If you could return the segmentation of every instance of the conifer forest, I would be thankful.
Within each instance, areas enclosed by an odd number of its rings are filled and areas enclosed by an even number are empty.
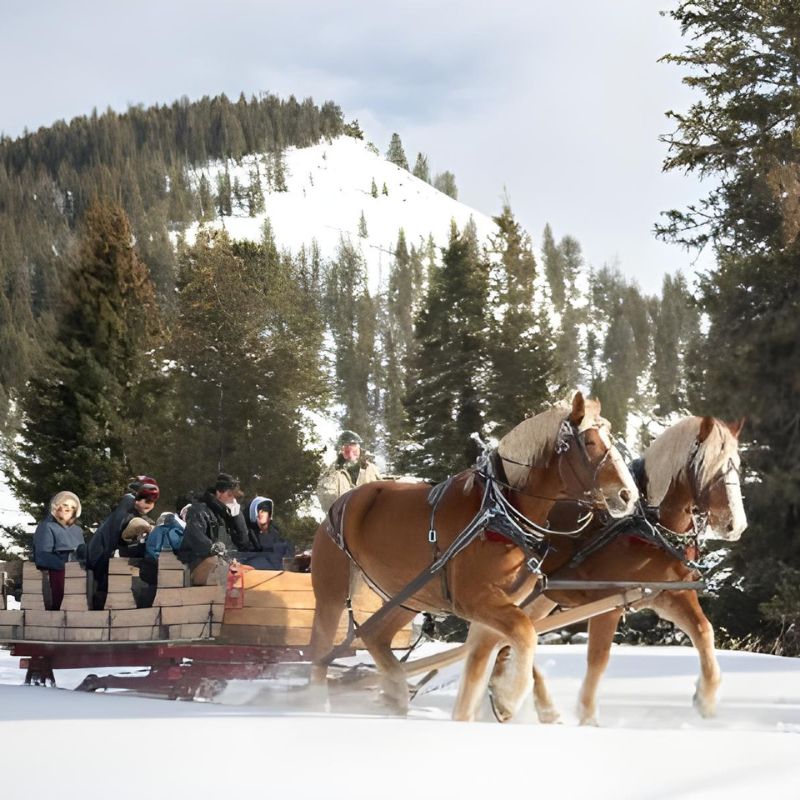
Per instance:
[[[67,486],[81,497],[86,527],[100,522],[132,474],[157,475],[165,499],[200,488],[220,469],[236,474],[250,493],[267,486],[288,535],[305,546],[317,524],[304,511],[322,469],[322,450],[311,434],[309,417],[334,413],[338,426],[359,432],[390,476],[410,475],[437,481],[471,465],[479,454],[475,432],[485,441],[500,438],[525,417],[582,387],[599,399],[615,433],[634,453],[646,447],[656,427],[687,413],[735,420],[744,417],[742,481],[749,526],[740,542],[718,544],[706,609],[723,641],[783,654],[800,654],[800,16],[796,2],[695,2],[678,4],[670,14],[683,31],[684,48],[664,58],[680,68],[696,99],[689,109],[673,110],[663,132],[664,170],[701,175],[708,192],[692,207],[665,210],[654,234],[674,244],[677,270],[665,276],[659,295],[646,294],[616,266],[591,264],[575,229],[525,231],[509,202],[494,210],[494,233],[482,240],[472,224],[452,224],[446,246],[411,238],[399,227],[387,272],[375,290],[358,242],[367,236],[367,219],[354,219],[359,234],[325,257],[313,243],[294,252],[277,246],[278,232],[265,222],[260,241],[240,241],[213,220],[264,213],[264,196],[285,190],[285,153],[344,136],[363,139],[362,129],[333,102],[224,95],[80,117],[0,142],[0,419],[3,471],[25,510],[37,515],[56,491]],[[446,169],[434,174],[426,154],[404,153],[400,131],[379,155],[457,201],[456,175]],[[246,186],[222,169],[213,183],[201,169],[210,162],[239,165],[248,156],[254,165]],[[714,266],[696,279],[689,274],[692,254],[701,247],[714,252]],[[390,190],[374,180],[363,191],[375,199]],[[24,541],[21,531],[7,530],[12,541]],[[184,235],[197,222],[197,236]]]

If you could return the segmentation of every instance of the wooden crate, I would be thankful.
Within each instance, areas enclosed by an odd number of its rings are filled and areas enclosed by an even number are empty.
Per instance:
[[[185,585],[185,574],[183,570],[165,569],[161,569],[159,564],[158,576],[157,580],[159,588],[183,588]]]
[[[70,642],[100,642],[109,640],[109,633],[108,628],[65,628],[63,631],[63,640]]]
[[[117,575],[138,576],[139,572],[138,562],[136,559],[118,558],[112,558],[109,562],[109,568],[108,572],[109,576]]]
[[[23,593],[21,597],[21,608],[24,610],[45,610],[43,595],[37,594]]]
[[[0,626],[13,626],[22,625],[23,621],[23,612],[20,610],[0,610]]]
[[[26,610],[24,622],[25,626],[46,627],[63,627],[65,623],[65,611],[41,610]]]
[[[110,641],[150,641],[167,639],[164,626],[154,626],[112,627],[110,630]]]
[[[66,576],[65,580],[64,591],[64,596],[73,595],[86,595],[87,591],[87,579],[85,574],[74,577]]]

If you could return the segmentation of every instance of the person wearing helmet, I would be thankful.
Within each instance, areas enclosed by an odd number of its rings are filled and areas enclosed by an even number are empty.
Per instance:
[[[109,562],[118,548],[130,547],[131,542],[123,535],[132,521],[136,518],[147,524],[138,530],[137,538],[141,537],[142,532],[151,530],[154,524],[149,515],[159,497],[160,492],[157,482],[151,476],[138,476],[129,484],[127,493],[123,496],[110,515],[102,522],[89,542],[86,552],[87,567],[94,572],[95,586],[93,608],[98,611],[104,608],[108,587],[108,574]]]
[[[75,552],[84,542],[82,529],[76,522],[81,513],[81,503],[76,495],[68,491],[60,491],[51,498],[49,512],[37,526],[34,534],[33,547],[34,562],[38,568],[47,574],[50,588],[50,599],[49,610],[60,610],[64,595],[66,562],[75,559]]]
[[[322,509],[326,513],[335,500],[341,495],[353,488],[374,481],[381,480],[381,476],[372,462],[368,460],[361,450],[362,440],[358,434],[349,430],[343,430],[339,436],[336,444],[338,452],[335,463],[322,473],[317,488],[317,493]]]

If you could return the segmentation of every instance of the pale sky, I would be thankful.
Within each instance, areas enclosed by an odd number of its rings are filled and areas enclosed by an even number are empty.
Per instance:
[[[384,153],[394,130],[399,133],[411,164],[419,150],[427,154],[433,173],[448,169],[455,174],[461,200],[487,214],[498,214],[506,191],[513,210],[538,249],[544,224],[549,221],[557,238],[568,233],[580,240],[590,265],[615,264],[646,291],[658,292],[664,272],[692,272],[694,255],[654,240],[652,228],[662,210],[684,206],[704,193],[694,178],[660,172],[666,149],[657,137],[673,129],[665,110],[686,110],[692,98],[675,66],[655,63],[661,55],[682,49],[678,25],[658,12],[675,4],[669,0],[540,0],[388,3],[326,0],[233,0],[211,3],[206,0],[143,0],[122,4],[92,0],[0,0],[0,131],[10,136],[107,107],[123,112],[129,104],[169,103],[186,94],[190,99],[225,92],[232,98],[264,92],[338,102],[348,119],[358,118],[367,136]],[[710,265],[705,254],[696,266]]]

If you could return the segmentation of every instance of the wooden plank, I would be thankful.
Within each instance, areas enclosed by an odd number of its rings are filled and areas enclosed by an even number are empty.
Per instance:
[[[315,606],[314,592],[310,590],[288,590],[279,592],[267,591],[255,591],[249,590],[244,592],[244,608],[289,608],[314,610]]]
[[[23,622],[23,612],[20,610],[0,610],[0,625],[9,626],[21,625]]]
[[[29,625],[25,625],[23,628],[24,639],[29,640],[56,641],[62,641],[65,629],[62,627],[46,627]]]
[[[63,630],[64,636],[64,641],[75,642],[89,642],[108,641],[108,628],[67,628]]]
[[[84,576],[76,577],[72,578],[68,577],[65,580],[64,593],[65,595],[81,594],[85,595],[87,591],[87,582],[85,574]]]
[[[106,598],[105,607],[107,609],[133,609],[137,607],[131,591],[123,593],[109,593]]]
[[[86,569],[78,562],[67,562],[65,565],[65,575],[66,579],[82,577],[85,581],[86,573]]]
[[[312,626],[314,611],[303,609],[275,608],[244,608],[242,609],[226,609],[224,619],[225,625],[261,625],[271,627],[308,628]]]
[[[159,608],[140,608],[127,610],[111,610],[111,622],[113,628],[153,626],[157,624],[159,617]]]
[[[169,639],[207,639],[216,637],[220,634],[221,625],[212,623],[211,625],[205,624],[188,624],[172,625],[168,626],[169,634]]]
[[[21,596],[21,608],[24,610],[44,610],[44,600],[41,594],[37,595],[33,595],[26,593]]]
[[[114,593],[131,591],[133,577],[130,573],[126,575],[110,575],[108,582],[108,593]]]
[[[244,590],[259,591],[305,590],[311,590],[311,573],[300,573],[279,571],[257,570],[251,570],[243,573]]]
[[[266,646],[306,646],[310,644],[311,634],[311,628],[293,628],[233,625],[223,624],[220,635],[223,641],[236,644],[248,644]]]
[[[23,578],[34,578],[41,574],[33,561],[23,561],[22,570]]]
[[[88,602],[85,593],[80,595],[65,595],[61,605],[61,610],[70,611],[84,611],[88,610]]]
[[[5,640],[9,640],[22,638],[22,625],[18,626],[0,625],[0,641]]]
[[[109,562],[109,575],[128,575],[130,576],[139,574],[139,567],[126,558],[112,558]]]
[[[117,628],[111,628],[110,637],[110,641],[146,641],[163,640],[167,638],[164,626],[141,626]]]
[[[166,625],[172,625],[194,623],[202,623],[208,621],[209,610],[211,610],[212,622],[222,622],[225,609],[223,603],[215,603],[210,605],[202,605],[175,607],[162,607],[161,611],[162,615],[162,623]]]
[[[224,602],[225,592],[225,587],[219,586],[206,586],[202,587],[172,588],[158,589],[154,602],[154,606],[176,606],[208,604],[214,602]]]
[[[28,610],[25,615],[25,624],[40,627],[62,627],[65,623],[65,612],[60,610],[59,611],[37,610]]]
[[[109,611],[105,610],[86,610],[74,611],[70,610],[66,612],[66,626],[72,628],[95,628],[108,627],[109,623]]]
[[[159,569],[157,578],[158,588],[183,588],[185,585],[185,575],[183,570],[163,570]]]
[[[184,564],[177,557],[172,551],[162,551],[159,555],[158,562],[159,570],[163,568],[168,569],[184,568]]]

